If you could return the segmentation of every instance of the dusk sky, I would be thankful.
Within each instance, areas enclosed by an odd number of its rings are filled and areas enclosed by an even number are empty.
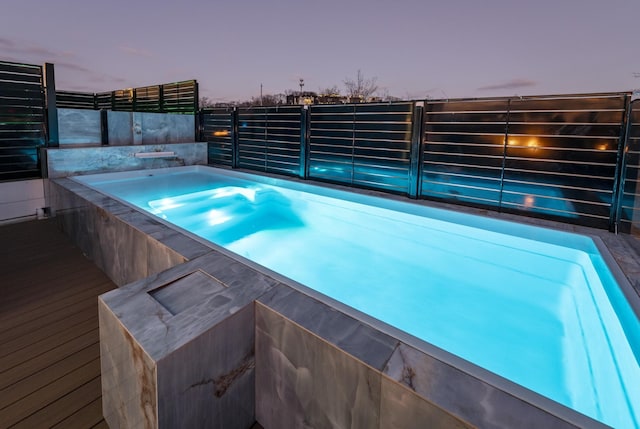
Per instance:
[[[377,77],[377,84],[390,95],[411,99],[627,91],[640,87],[640,46],[640,0],[383,0],[186,0],[178,2],[158,0],[6,0],[0,13],[0,60],[38,64],[55,63],[57,89],[96,92],[193,79],[200,83],[200,94],[218,102],[244,100],[259,95],[261,83],[265,94],[298,90],[298,78],[305,78],[305,90],[314,91],[335,85],[344,91],[343,80],[355,77],[359,68],[366,77]]]

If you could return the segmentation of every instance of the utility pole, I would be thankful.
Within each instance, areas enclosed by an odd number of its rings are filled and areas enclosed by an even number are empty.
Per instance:
[[[261,82],[260,87],[260,105],[263,106],[263,85]]]
[[[300,92],[301,97],[302,95],[304,84],[304,80],[305,79],[301,78],[299,80]]]

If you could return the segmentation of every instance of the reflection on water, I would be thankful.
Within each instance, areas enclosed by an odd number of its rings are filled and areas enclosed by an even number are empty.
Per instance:
[[[292,206],[291,200],[274,189],[265,186],[247,187],[225,186],[219,188],[149,201],[147,211],[223,246],[242,239],[257,232],[281,229],[299,228],[305,225]]]

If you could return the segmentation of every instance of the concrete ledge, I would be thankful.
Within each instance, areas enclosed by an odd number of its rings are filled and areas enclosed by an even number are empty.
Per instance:
[[[124,146],[110,146],[59,148],[52,148],[44,149],[47,169],[49,178],[57,178],[70,176],[119,171],[125,171],[191,165],[202,165],[207,163],[207,142],[194,142],[193,143],[155,144]],[[164,158],[138,158],[133,155],[140,152],[175,152],[175,156]]]

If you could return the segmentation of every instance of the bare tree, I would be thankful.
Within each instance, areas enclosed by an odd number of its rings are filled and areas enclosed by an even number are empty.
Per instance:
[[[337,85],[332,85],[334,86],[319,89],[319,94],[329,96],[333,95],[334,96],[339,96],[340,94],[340,90]]]
[[[355,79],[346,78],[343,82],[346,88],[347,95],[353,98],[359,98],[364,101],[371,97],[378,89],[377,82],[377,77],[366,78],[359,69]]]
[[[199,100],[199,107],[200,109],[207,108],[211,108],[215,106],[215,104],[213,100],[212,100],[208,97],[200,97]]]
[[[251,97],[251,99],[238,102],[234,104],[238,107],[244,107],[267,106],[271,106],[280,105],[284,104],[286,100],[286,96],[282,92],[277,94],[265,94],[260,97]]]
[[[390,102],[402,101],[404,99],[390,94],[388,88],[382,88],[378,90],[378,97],[379,97],[381,101]],[[407,97],[406,99],[407,101],[411,98]]]

